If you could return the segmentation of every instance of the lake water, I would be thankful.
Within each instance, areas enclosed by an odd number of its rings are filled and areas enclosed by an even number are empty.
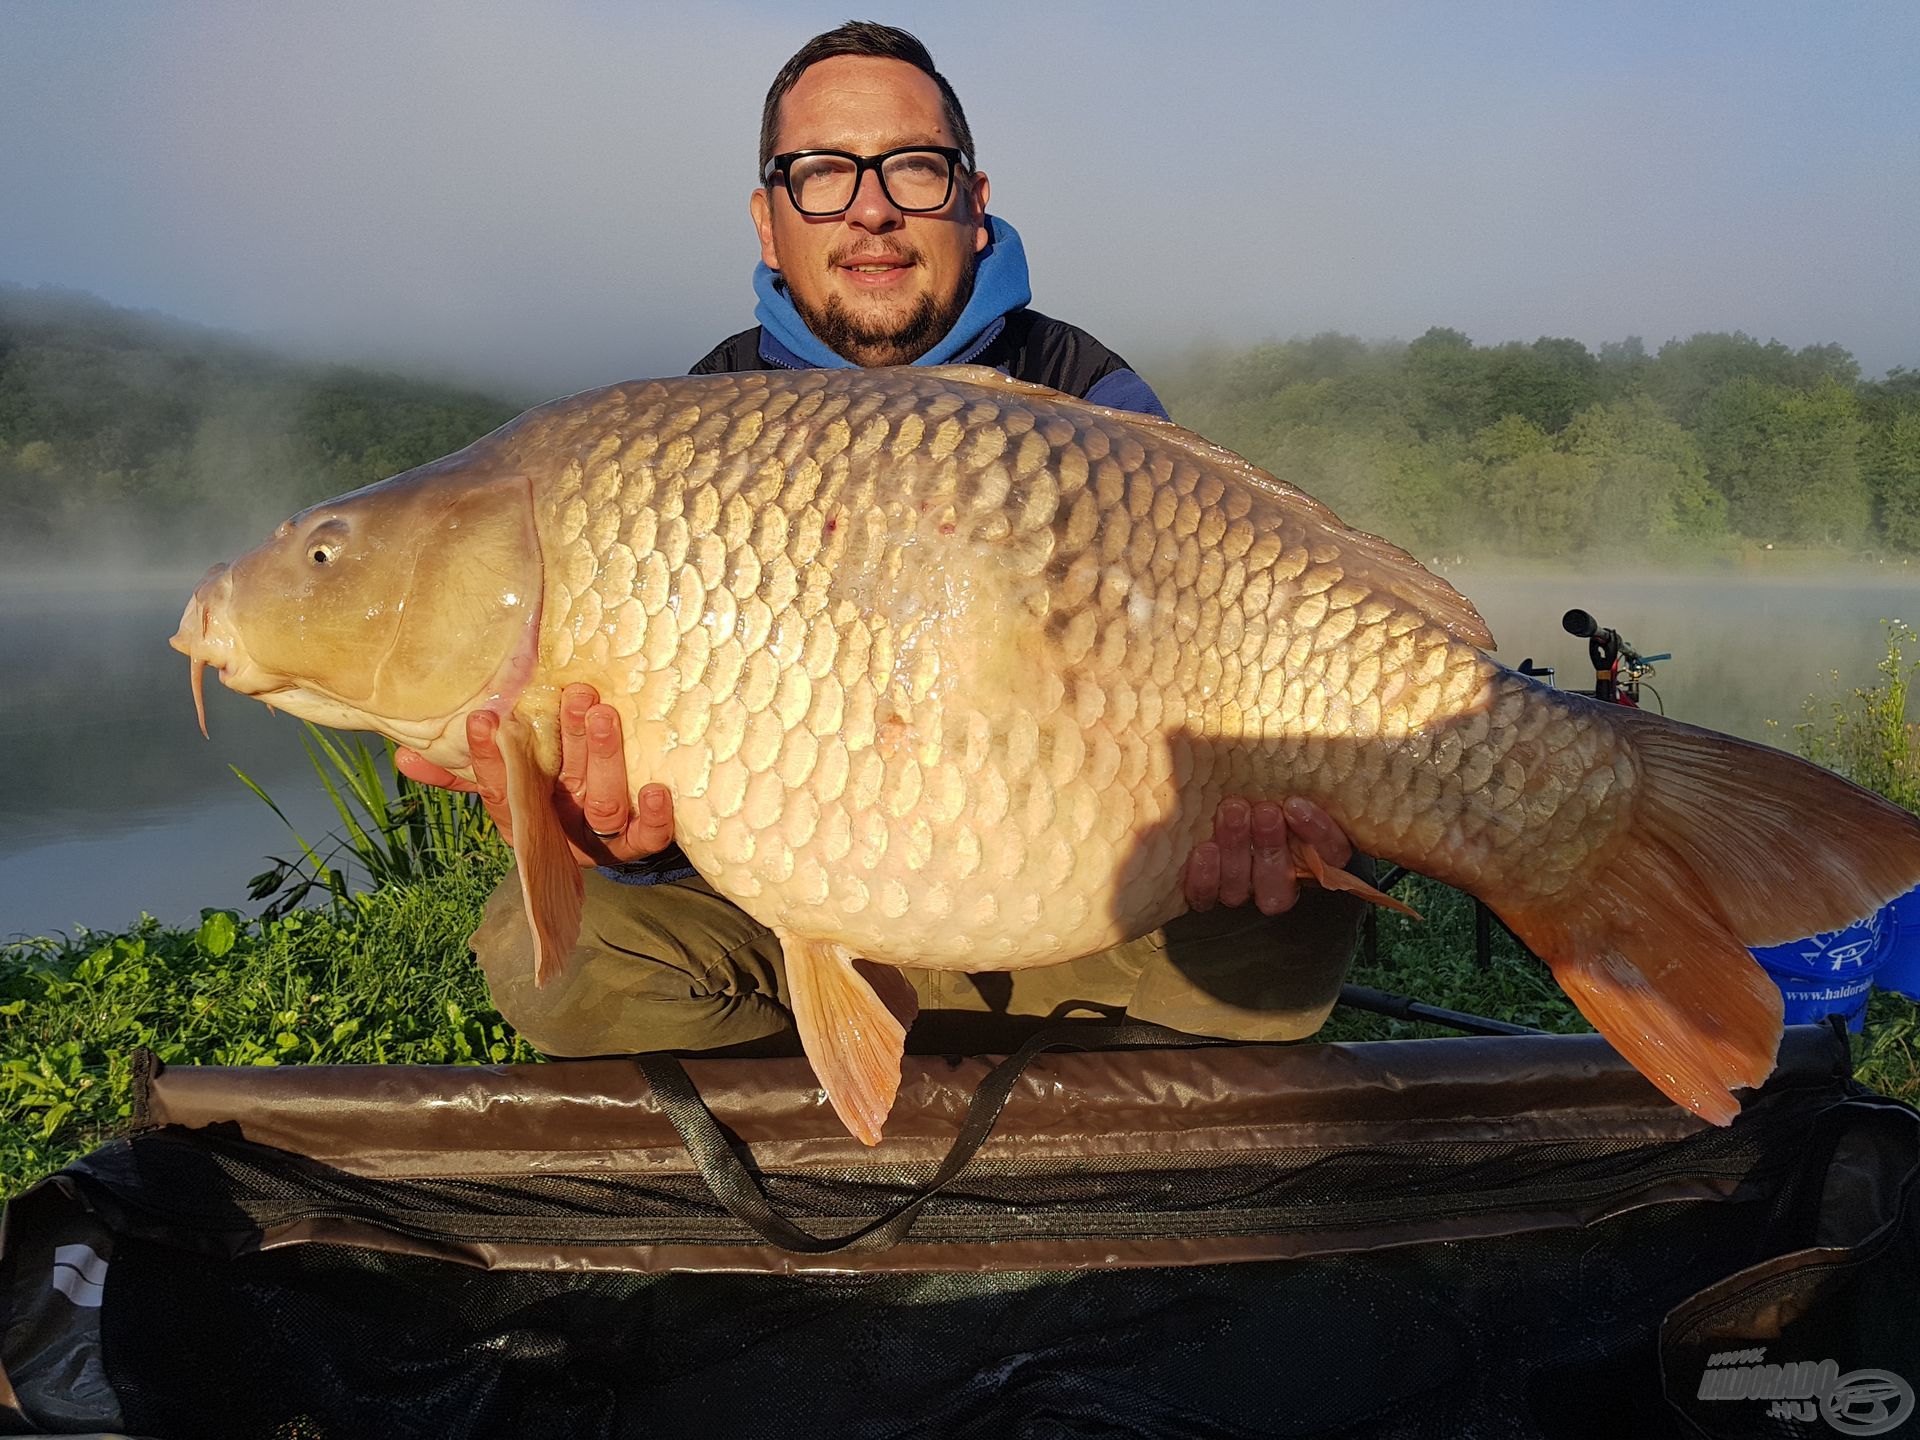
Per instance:
[[[185,660],[166,646],[196,575],[101,585],[80,577],[35,582],[0,580],[0,936],[125,926],[144,911],[176,924],[194,921],[203,906],[245,907],[246,883],[269,856],[295,853],[285,825],[230,774],[232,764],[262,783],[310,840],[333,829],[334,816],[307,763],[299,722],[208,683],[209,743],[195,728]],[[1642,653],[1675,652],[1652,677],[1670,715],[1789,748],[1808,695],[1831,693],[1830,671],[1846,686],[1868,683],[1884,650],[1883,618],[1920,622],[1920,581],[1861,572],[1829,582],[1765,577],[1519,576],[1482,572],[1469,564],[1449,577],[1481,607],[1510,666],[1529,658],[1555,666],[1565,688],[1591,688],[1585,645],[1559,628],[1563,611],[1578,606],[1624,634]]]
[[[306,761],[299,722],[222,689],[209,674],[207,705],[211,742],[198,733],[189,692],[187,661],[167,645],[197,574],[100,584],[73,577],[42,580],[0,579],[0,860],[0,937],[124,926],[145,911],[175,924],[196,920],[201,906],[245,907],[247,880],[265,867],[264,856],[297,854],[287,828],[227,767],[237,765],[267,790],[311,841],[338,824]]]
[[[1808,696],[1829,697],[1855,686],[1872,683],[1886,651],[1885,619],[1901,619],[1920,626],[1920,577],[1889,571],[1886,577],[1860,570],[1829,580],[1743,574],[1676,576],[1643,575],[1519,576],[1482,573],[1469,565],[1450,572],[1448,578],[1480,608],[1496,639],[1498,659],[1517,668],[1526,658],[1555,667],[1561,688],[1591,690],[1594,682],[1585,642],[1566,634],[1560,623],[1565,610],[1579,607],[1622,635],[1644,656],[1671,651],[1673,659],[1657,663],[1642,703],[1679,719],[1791,750],[1796,745],[1791,727],[1804,719]]]

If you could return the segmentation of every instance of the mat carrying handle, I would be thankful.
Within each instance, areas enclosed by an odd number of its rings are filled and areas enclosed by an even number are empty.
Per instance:
[[[1147,1023],[1056,1026],[1035,1033],[1017,1050],[1005,1057],[981,1082],[946,1157],[928,1183],[908,1199],[843,1236],[816,1236],[777,1212],[752,1172],[745,1166],[678,1059],[664,1052],[635,1057],[658,1102],[720,1204],[733,1216],[772,1245],[800,1254],[821,1255],[854,1249],[885,1250],[902,1239],[925,1204],[962,1173],[992,1131],[1013,1087],[1029,1063],[1045,1051],[1060,1049],[1180,1048],[1225,1043]]]

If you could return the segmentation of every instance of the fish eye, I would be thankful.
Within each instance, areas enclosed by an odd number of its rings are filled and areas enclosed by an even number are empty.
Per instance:
[[[305,541],[304,552],[307,559],[315,566],[330,565],[340,556],[346,536],[346,526],[336,518],[325,521],[310,531]]]

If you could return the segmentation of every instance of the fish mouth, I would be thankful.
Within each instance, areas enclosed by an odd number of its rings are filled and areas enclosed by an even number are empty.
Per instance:
[[[214,607],[209,603],[215,596],[231,590],[229,566],[223,563],[214,565],[204,576],[187,603],[178,627],[168,644],[190,659],[190,684],[198,726],[204,739],[208,737],[204,692],[204,672],[211,665],[224,676],[228,657],[220,652],[213,630]]]
[[[260,664],[247,650],[229,619],[233,580],[229,565],[214,565],[196,587],[168,644],[190,660],[190,684],[198,728],[208,738],[204,673],[214,669],[225,688],[314,723],[344,729],[377,729],[435,761],[455,768],[469,765],[464,736],[464,718],[473,710],[486,709],[503,716],[512,709],[531,681],[538,664],[540,622],[544,609],[544,569],[536,552],[536,568],[523,624],[512,646],[480,689],[449,714],[410,723],[372,716],[355,703]]]
[[[190,683],[198,726],[203,737],[208,737],[203,674],[212,667],[226,688],[257,698],[280,694],[292,688],[283,677],[269,675],[250,660],[224,616],[232,588],[231,568],[224,563],[213,566],[200,582],[186,606],[179,625],[168,644],[190,659]]]

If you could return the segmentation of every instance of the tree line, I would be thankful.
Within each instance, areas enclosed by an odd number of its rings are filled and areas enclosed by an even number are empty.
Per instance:
[[[1920,552],[1920,371],[1905,369],[1865,382],[1853,357],[1837,344],[1793,348],[1739,334],[1699,334],[1650,350],[1636,337],[1591,350],[1571,338],[1478,345],[1456,330],[1434,329],[1410,343],[1369,343],[1337,333],[1245,348],[1198,350],[1150,375],[1177,420],[1324,500],[1350,523],[1382,533],[1422,555],[1521,554],[1562,558],[1730,553],[1747,544],[1797,545],[1879,556]],[[219,551],[250,540],[299,507],[456,450],[525,408],[507,399],[354,368],[305,365],[228,336],[70,292],[0,285],[0,558],[42,557],[108,540],[172,561],[186,538]]]
[[[252,540],[297,508],[457,450],[525,408],[493,396],[350,367],[303,364],[226,335],[152,314],[121,309],[75,292],[0,284],[0,558],[45,559],[102,546],[159,564],[178,561],[184,541],[213,552]]]
[[[1725,553],[1756,544],[1826,547],[1858,555],[1920,552],[1920,371],[1896,368],[1881,380],[1862,381],[1855,359],[1838,344],[1792,348],[1739,333],[1706,333],[1669,341],[1652,354],[1638,337],[1603,345],[1596,354],[1577,340],[1552,338],[1481,346],[1456,330],[1435,328],[1410,343],[1369,344],[1338,333],[1244,349],[1198,351],[1152,376],[1176,419],[1322,499],[1351,523],[1389,536],[1420,554],[1497,553],[1561,557]]]

